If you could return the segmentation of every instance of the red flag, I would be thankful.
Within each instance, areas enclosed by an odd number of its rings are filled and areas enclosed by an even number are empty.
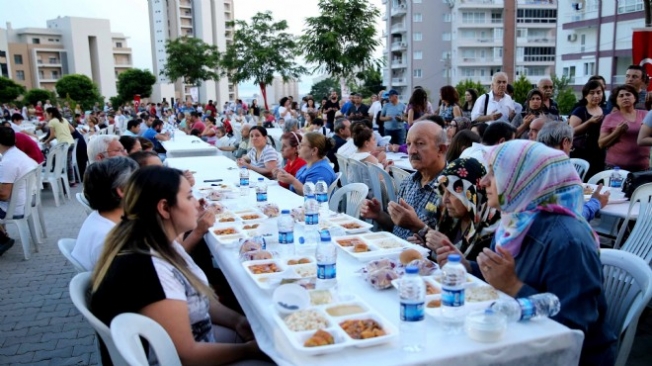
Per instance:
[[[632,44],[632,50],[633,64],[637,64],[643,66],[648,76],[652,76],[652,29],[648,28],[644,28],[640,29],[635,29],[633,33]],[[652,91],[652,82],[648,82],[648,91]]]
[[[138,114],[139,110],[139,106],[140,106],[141,99],[140,95],[136,94],[133,99],[134,99],[133,101],[135,113]]]

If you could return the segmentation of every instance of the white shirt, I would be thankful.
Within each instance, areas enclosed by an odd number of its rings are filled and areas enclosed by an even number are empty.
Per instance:
[[[382,106],[380,101],[374,101],[368,110],[368,112],[371,117],[373,121],[373,125],[376,126],[377,124],[376,117],[378,113],[382,110]]]
[[[287,108],[283,107],[279,107],[278,111],[280,118],[285,118],[283,119],[287,120],[293,117],[291,113]]]
[[[0,183],[8,183],[12,184],[36,167],[38,164],[26,154],[14,146],[10,148],[4,153],[0,162]],[[16,199],[16,205],[14,215],[23,215],[27,194],[25,182],[17,187],[17,191],[18,197],[12,197],[9,199]],[[0,208],[6,213],[9,205],[9,201],[0,201]]]
[[[17,133],[22,132],[21,128],[16,124],[10,121],[10,123],[12,130]]]
[[[97,211],[93,211],[85,220],[81,228],[75,245],[71,254],[87,271],[92,271],[102,252],[105,240],[108,234],[116,224],[114,222],[103,217]]]
[[[349,138],[345,144],[340,147],[337,151],[337,153],[348,158],[352,157],[351,156],[357,152],[357,148],[354,144],[352,138]]]
[[[491,150],[492,146],[486,146],[479,143],[473,142],[471,147],[467,148],[461,153],[460,158],[474,158],[483,164],[483,165],[488,172],[489,169],[488,164],[486,160],[486,157],[489,151]]]
[[[503,97],[500,101],[495,101],[493,91],[489,91],[489,101],[487,107],[487,114],[484,113],[484,107],[486,94],[481,95],[474,104],[471,114],[471,118],[474,122],[480,116],[490,115],[499,112],[503,114],[497,121],[509,122],[509,116],[511,112],[515,110],[514,102],[510,96],[506,94]],[[488,121],[489,124],[494,121]]]

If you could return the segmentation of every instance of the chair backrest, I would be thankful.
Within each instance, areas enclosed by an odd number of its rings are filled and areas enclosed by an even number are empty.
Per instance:
[[[54,175],[59,176],[67,173],[67,155],[69,144],[67,143],[60,143],[55,146],[55,148],[57,151],[54,169]]]
[[[590,165],[588,161],[582,159],[576,158],[572,158],[570,159],[582,181],[584,181],[587,172],[588,172]]]
[[[329,202],[329,207],[331,211],[337,212],[341,201],[344,199],[346,202],[346,214],[357,218],[359,215],[361,204],[366,197],[369,191],[369,187],[362,183],[351,183],[339,189],[334,193]]]
[[[628,223],[630,222],[631,218],[631,213],[635,206],[640,203],[641,206],[643,202],[649,203],[652,202],[652,183],[648,183],[640,186],[633,192],[631,197],[630,202],[625,220],[621,226],[614,244],[614,249],[619,249],[621,245],[626,231],[629,227]],[[637,220],[640,219],[644,220],[647,218],[641,217],[642,213],[640,211]],[[649,240],[648,236],[645,240]],[[640,209],[643,207],[639,207],[639,211]]]
[[[394,181],[387,171],[375,164],[367,163],[373,195],[376,198],[385,206],[384,202],[396,201],[396,189],[394,183]]]
[[[652,240],[649,239],[652,238],[652,202],[643,198],[640,202],[639,213],[633,229],[628,238],[620,249],[624,251],[629,252],[641,258],[648,264],[652,264]]]
[[[411,175],[411,173],[405,170],[398,167],[392,165],[391,167],[390,165],[390,170],[392,174],[394,180],[397,193],[401,185],[401,183]]]
[[[78,139],[74,139],[73,145],[72,158],[72,162],[73,166],[77,165],[77,155]]]
[[[609,185],[609,179],[611,175],[611,173],[615,170],[607,170],[597,173],[593,176],[586,182],[589,184],[598,184],[598,182],[602,180],[605,187]],[[619,171],[623,179],[625,179],[629,173],[629,171],[623,170],[622,169]]]
[[[155,321],[143,315],[132,313],[123,313],[114,318],[111,323],[110,329],[117,349],[130,366],[148,365],[148,359],[142,344],[140,337],[145,338],[148,342],[150,347],[154,352],[161,365],[172,366],[181,366],[181,363],[173,343],[168,334],[162,326]]]
[[[5,219],[9,220],[15,217],[19,198],[24,204],[24,209],[23,218],[28,218],[32,213],[32,207],[33,197],[36,193],[36,175],[38,171],[38,167],[36,167],[19,178],[13,183],[11,195],[6,213]],[[24,198],[20,198],[22,186],[26,190],[22,193]]]
[[[91,286],[91,272],[84,272],[78,274],[71,280],[69,288],[71,299],[74,305],[100,336],[110,355],[112,361],[115,366],[127,364],[116,347],[111,334],[109,327],[107,326],[91,313],[89,309],[87,297]]]
[[[55,146],[51,148],[50,149],[46,157],[45,164],[44,174],[49,176],[50,174],[54,174],[54,170],[57,160],[57,156],[59,152],[56,146]]]
[[[37,166],[35,174],[36,182],[36,186],[35,199],[33,203],[33,207],[37,206],[41,206],[41,192],[43,188],[43,176],[42,172],[45,161],[43,162]]]
[[[348,183],[363,183],[367,185],[370,185],[369,175],[367,166],[363,162],[353,159],[349,158],[347,164],[347,169],[344,174],[348,174]]]
[[[633,254],[619,250],[611,249],[602,249],[600,255],[603,270],[604,292],[607,302],[607,309],[606,320],[619,337],[618,352],[616,365],[625,365],[634,337],[639,317],[652,297],[652,270],[646,262]]]
[[[338,162],[339,169],[339,173],[340,172],[344,173],[340,179],[341,181],[341,185],[343,186],[347,185],[350,181],[349,177],[347,176],[348,168],[348,158],[342,155],[335,153],[335,156]]]
[[[87,271],[71,254],[72,251],[76,243],[76,239],[62,238],[57,243],[59,249],[64,256],[75,268],[79,273]]]
[[[332,195],[337,188],[339,182],[342,176],[342,172],[338,172],[337,174],[336,172],[336,179],[329,185],[328,190],[328,199],[331,200],[329,199],[333,196]]]
[[[115,130],[115,126],[110,124],[107,127],[107,134],[111,135],[114,134]]]

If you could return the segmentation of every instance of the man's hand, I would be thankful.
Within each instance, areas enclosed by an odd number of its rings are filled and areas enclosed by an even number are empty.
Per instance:
[[[502,117],[502,113],[498,112],[491,114],[491,120],[495,121],[501,118]]]
[[[424,224],[418,217],[415,210],[402,198],[400,198],[398,203],[394,202],[390,202],[388,205],[388,212],[391,218],[395,225],[405,228],[409,229],[414,232],[416,232],[422,228]]]
[[[381,205],[378,199],[374,198],[371,200],[365,200],[362,202],[360,214],[362,218],[376,220],[381,212]]]
[[[609,200],[610,194],[609,190],[606,193],[602,194],[601,193],[603,186],[602,184],[599,184],[593,193],[591,198],[593,198],[597,199],[600,203],[601,208],[602,208],[607,205]]]

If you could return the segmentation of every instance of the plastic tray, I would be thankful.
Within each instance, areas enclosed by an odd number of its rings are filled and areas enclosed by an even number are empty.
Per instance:
[[[419,246],[410,243],[388,232],[375,232],[373,233],[357,234],[334,237],[332,240],[336,246],[349,255],[361,261],[367,261],[380,258],[398,257],[403,250],[407,248],[412,248],[426,254],[428,250]],[[367,244],[369,250],[366,252],[353,252],[353,246],[347,246],[343,245],[343,241],[352,239],[357,239]],[[397,243],[393,248],[386,245],[390,242]]]
[[[348,216],[344,215],[338,215],[338,216],[326,219],[330,224],[341,227],[347,234],[355,234],[367,232],[373,227],[373,225],[364,221]],[[356,225],[356,227],[346,227],[346,225]]]
[[[258,287],[265,290],[268,290],[273,288],[280,283],[280,278],[284,278],[286,274],[288,268],[281,259],[270,259],[266,260],[255,260],[242,262],[242,266],[249,277],[251,277]],[[259,265],[270,264],[273,263],[281,270],[279,272],[259,274],[255,274],[251,271],[249,267],[255,265]],[[279,280],[279,281],[269,281],[276,276]],[[295,273],[290,273],[293,275]]]

